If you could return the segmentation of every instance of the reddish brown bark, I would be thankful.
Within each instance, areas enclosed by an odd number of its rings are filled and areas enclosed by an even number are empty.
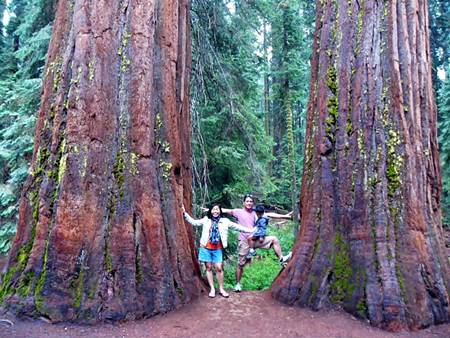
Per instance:
[[[311,94],[308,112],[307,139],[301,197],[302,215],[301,233],[295,245],[293,260],[276,280],[272,288],[273,295],[284,302],[317,309],[332,303],[340,304],[348,311],[371,321],[374,325],[393,330],[408,327],[414,329],[449,321],[450,268],[443,250],[440,205],[441,183],[436,135],[436,109],[432,92],[427,1],[342,1],[318,1],[315,38],[312,62]]]
[[[69,320],[86,321],[130,319],[166,312],[196,297],[203,288],[193,246],[192,229],[184,224],[179,206],[183,201],[187,206],[191,204],[190,133],[190,119],[188,107],[188,88],[190,65],[189,8],[186,0],[172,1],[77,1],[59,1],[48,57],[42,100],[36,128],[34,153],[31,172],[22,194],[18,230],[9,258],[8,269],[3,277],[0,296],[5,306],[19,313],[47,316],[54,321]]]

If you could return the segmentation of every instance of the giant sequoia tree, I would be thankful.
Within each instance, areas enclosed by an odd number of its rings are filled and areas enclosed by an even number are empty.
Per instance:
[[[195,258],[191,228],[185,226],[178,205],[183,202],[188,205],[191,201],[190,163],[188,93],[188,74],[190,66],[190,48],[187,1],[111,1],[61,0],[58,4],[52,37],[48,53],[41,105],[38,115],[32,166],[21,197],[18,230],[0,288],[0,301],[14,312],[47,316],[52,320],[73,320],[88,321],[142,317],[167,311],[195,297],[202,289],[199,270]]]
[[[341,304],[346,310],[368,319],[375,325],[393,330],[404,327],[417,328],[449,321],[450,269],[443,250],[440,205],[441,184],[436,133],[436,109],[432,90],[427,1],[352,1],[317,1],[316,35],[313,48],[311,90],[308,118],[304,173],[302,185],[302,229],[294,248],[293,260],[277,279],[272,288],[273,296],[285,302],[318,309],[331,302]]]

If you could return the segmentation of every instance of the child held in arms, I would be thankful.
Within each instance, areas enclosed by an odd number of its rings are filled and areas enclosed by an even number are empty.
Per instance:
[[[255,246],[255,242],[258,241],[263,244],[267,231],[267,227],[269,222],[269,218],[265,216],[264,217],[265,209],[263,205],[257,205],[254,209],[256,214],[257,218],[255,222],[256,231],[252,235],[252,236],[248,238],[248,244],[250,249],[248,254],[246,258],[249,259],[256,255]]]

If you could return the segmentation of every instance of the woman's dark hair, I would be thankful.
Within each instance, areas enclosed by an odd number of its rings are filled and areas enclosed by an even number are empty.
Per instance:
[[[224,216],[223,215],[223,214],[220,204],[216,203],[214,203],[210,205],[207,213],[207,217],[211,219],[212,219],[212,210],[216,205],[219,208],[220,212],[219,218],[220,217]]]
[[[248,194],[245,194],[243,198],[243,202],[246,202],[244,201],[248,198],[251,198],[254,202],[254,196],[252,194],[246,193]]]

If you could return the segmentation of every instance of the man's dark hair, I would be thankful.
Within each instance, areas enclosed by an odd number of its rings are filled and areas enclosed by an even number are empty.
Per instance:
[[[207,215],[208,218],[212,219],[213,215],[212,217],[212,209],[216,206],[218,206],[220,211],[220,213],[219,217],[223,217],[223,214],[222,209],[220,205],[221,204],[216,203],[212,203],[214,204],[211,204],[208,210]]]
[[[252,198],[250,199],[254,200],[254,196],[252,194],[248,193],[246,194],[245,194],[243,198],[243,201],[244,203],[247,198]]]

